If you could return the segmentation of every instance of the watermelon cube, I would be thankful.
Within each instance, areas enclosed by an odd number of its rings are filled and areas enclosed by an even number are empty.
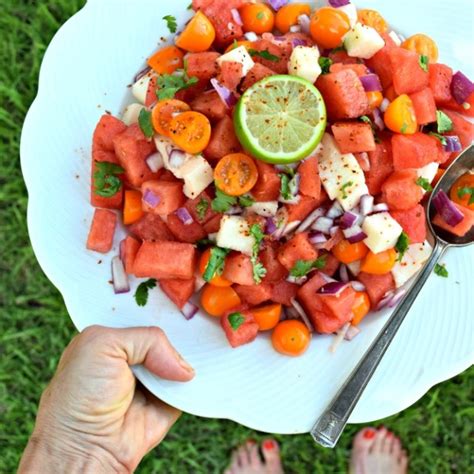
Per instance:
[[[277,260],[278,247],[277,243],[266,242],[265,248],[260,252],[259,257],[260,261],[265,268],[267,272],[265,276],[264,281],[268,282],[272,282],[279,281],[286,278],[288,274],[288,272],[284,266]]]
[[[239,285],[245,285],[250,286],[254,285],[253,270],[253,266],[249,256],[243,254],[235,251],[226,258],[223,277],[230,281]]]
[[[397,46],[391,37],[387,34],[383,34],[381,35],[385,42],[385,46],[372,57],[366,60],[367,66],[375,72],[379,77],[381,82],[384,89],[390,87],[393,81],[393,76],[391,64],[389,56],[390,51],[397,48]]]
[[[218,160],[227,155],[241,151],[241,146],[236,135],[232,119],[227,114],[213,127],[210,141],[204,152],[205,157],[210,160]]]
[[[316,312],[322,312],[323,310],[321,302],[319,299],[316,299],[316,295],[320,288],[321,288],[327,283],[326,279],[322,276],[320,272],[316,272],[306,283],[297,290],[297,298],[303,307],[305,311],[310,318],[314,326],[314,316]]]
[[[431,88],[426,88],[410,95],[414,108],[417,122],[420,125],[425,125],[429,123],[436,122],[436,113],[437,109],[434,97]]]
[[[190,224],[184,224],[180,218],[174,213],[167,216],[167,225],[169,229],[176,239],[182,242],[194,243],[206,237],[207,234],[202,225],[195,221]]]
[[[401,211],[391,211],[390,213],[395,220],[399,223],[408,237],[411,244],[425,242],[427,231],[425,210],[423,206],[418,203],[415,207]]]
[[[234,61],[222,61],[220,64],[220,70],[219,74],[217,78],[220,84],[224,87],[231,91],[236,92],[239,85],[244,75],[243,72],[243,67],[242,63]]]
[[[222,216],[221,214],[217,214],[204,224],[203,227],[207,234],[211,234],[216,233],[220,230],[220,227]]]
[[[407,210],[413,208],[420,202],[424,195],[422,187],[416,184],[418,177],[416,170],[412,169],[396,170],[384,183],[382,186],[382,198],[384,202],[386,202],[391,210]]]
[[[443,64],[438,63],[429,64],[429,86],[433,93],[434,98],[437,104],[447,102],[451,99],[451,92],[450,87],[452,79],[453,74],[453,70],[448,66]]]
[[[127,236],[121,243],[120,252],[124,264],[125,270],[127,274],[133,274],[133,265],[138,251],[142,243],[131,236]]]
[[[448,101],[441,104],[444,108],[457,112],[468,117],[474,118],[474,93],[473,91],[466,100],[464,104],[459,104],[452,98]]]
[[[272,285],[269,283],[265,283],[263,282],[257,285],[235,285],[234,288],[243,303],[247,304],[251,306],[256,306],[269,300],[272,296]]]
[[[300,193],[306,196],[319,200],[321,196],[321,181],[319,176],[318,161],[317,155],[304,160],[298,167],[298,172],[300,176],[300,187],[299,189]]]
[[[87,240],[87,249],[102,253],[107,253],[112,249],[114,235],[117,222],[117,215],[112,211],[104,209],[96,209],[93,218]]]
[[[376,309],[379,303],[382,299],[389,291],[393,291],[395,288],[395,283],[392,275],[390,272],[382,275],[375,275],[362,272],[357,276],[358,280],[365,285],[371,304],[372,309]]]
[[[171,241],[176,240],[166,224],[159,215],[145,213],[143,217],[129,226],[129,231],[138,238],[143,241]]]
[[[376,145],[371,125],[367,123],[355,122],[336,122],[331,127],[333,134],[339,149],[343,153],[355,153],[375,151]]]
[[[266,51],[277,58],[279,60],[270,60],[258,55],[253,56],[253,60],[258,63],[272,70],[276,74],[288,74],[288,62],[289,58],[285,50],[281,48],[272,42],[266,39],[262,39],[252,43],[252,48],[256,50],[261,52]]]
[[[324,267],[320,269],[321,272],[329,276],[333,276],[339,268],[340,264],[339,260],[331,253],[327,252],[328,251],[325,251],[321,252],[320,257],[325,259],[325,263]]]
[[[374,151],[368,153],[368,156],[370,164],[370,169],[365,172],[366,183],[371,195],[376,195],[380,193],[382,185],[384,182],[393,171],[393,162],[391,141],[387,137],[383,137],[381,143],[376,144],[376,147]]]
[[[188,77],[195,77],[200,80],[209,80],[217,75],[219,70],[217,60],[220,56],[219,53],[210,51],[210,52],[189,53],[186,57],[185,62],[186,66],[186,70]]]
[[[157,180],[153,180],[144,182],[141,187],[142,195],[143,195],[142,206],[144,211],[162,216],[166,216],[175,211],[179,208],[184,205],[186,199],[183,193],[183,186],[181,182],[172,182]]]
[[[281,182],[279,174],[275,167],[260,160],[254,160],[258,170],[258,179],[251,191],[252,195],[256,201],[265,202],[276,200],[279,199]]]
[[[412,135],[394,134],[392,138],[392,148],[394,169],[399,170],[409,168],[420,168],[432,162],[437,160],[438,154],[438,140],[432,136],[417,132]]]
[[[271,299],[273,302],[281,304],[288,307],[292,305],[292,299],[296,298],[299,287],[297,284],[291,283],[285,280],[280,280],[282,281],[277,282],[272,285],[272,294]]]
[[[287,211],[288,219],[288,223],[304,220],[307,216],[329,198],[327,195],[322,189],[321,194],[319,200],[309,196],[301,195],[298,203],[294,204],[289,204],[285,206]]]
[[[217,122],[226,116],[228,111],[228,108],[220,98],[216,91],[210,91],[197,96],[191,103],[192,110],[203,114],[212,122]]]
[[[277,258],[282,265],[289,271],[293,268],[298,260],[309,261],[315,261],[318,257],[318,252],[308,239],[308,233],[304,232],[303,233],[299,233],[294,236],[279,249]]]
[[[120,120],[109,114],[104,114],[100,119],[95,129],[93,136],[93,144],[92,146],[93,150],[100,150],[114,152],[114,138],[124,132],[128,127]]]
[[[235,348],[254,341],[257,336],[259,329],[259,327],[250,311],[245,310],[239,311],[234,310],[224,314],[221,318],[221,325],[231,346]]]
[[[194,199],[190,199],[186,202],[185,206],[195,221],[203,224],[207,222],[217,215],[212,209],[212,199],[206,191],[204,191]]]
[[[275,72],[271,69],[257,62],[249,72],[246,76],[241,85],[240,88],[243,92],[250,88],[256,83],[265,78],[270,76],[275,75]]]
[[[322,330],[322,327],[317,328],[318,332],[332,333],[338,330],[346,323],[350,321],[353,317],[352,309],[355,299],[356,293],[352,286],[348,286],[340,293],[336,295],[327,295],[317,294],[315,298],[319,298],[322,303],[324,310],[323,312],[332,317],[332,324]],[[321,326],[319,323],[317,326]]]
[[[453,123],[453,129],[449,132],[446,133],[446,135],[457,135],[460,139],[463,148],[469,147],[472,143],[474,139],[474,124],[462,117],[459,113],[451,111],[446,109],[441,109],[445,114],[449,116]]]
[[[406,94],[411,94],[419,91],[429,86],[429,76],[428,71],[424,71],[420,63],[420,55],[415,52],[402,48],[392,48],[388,55],[392,69],[394,89],[397,95]]]
[[[343,70],[353,70],[356,74],[359,77],[364,76],[368,74],[368,70],[366,66],[363,64],[349,64],[339,63],[335,63],[330,66],[330,72],[333,73],[339,72]]]
[[[95,207],[111,209],[121,209],[123,201],[124,192],[123,185],[117,193],[112,196],[108,197],[99,196],[95,191],[94,176],[97,170],[97,166],[96,162],[107,162],[117,164],[119,163],[113,151],[106,151],[102,149],[94,148],[93,149],[91,168],[91,192],[90,197],[91,205]]]
[[[188,279],[164,279],[160,281],[160,287],[162,290],[180,310],[189,300],[193,294],[195,289],[195,277]]]
[[[461,237],[465,236],[471,229],[474,224],[474,212],[466,207],[453,203],[464,216],[464,219],[460,223],[455,226],[452,226],[446,223],[439,214],[436,214],[433,220],[433,224],[438,227],[447,231],[456,236]]]

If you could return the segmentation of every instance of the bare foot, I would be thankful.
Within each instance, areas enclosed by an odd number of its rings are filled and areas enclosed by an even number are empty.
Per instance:
[[[407,470],[408,460],[406,453],[402,448],[400,440],[394,434],[382,427],[377,430],[373,428],[366,428],[360,431],[354,439],[349,472],[352,474],[406,474]]]
[[[254,442],[249,441],[244,445],[239,448],[233,453],[230,466],[225,472],[225,474],[283,474],[283,470],[280,457],[279,446],[275,440],[268,439],[262,443],[261,452],[263,456],[263,461],[259,452],[258,445]]]

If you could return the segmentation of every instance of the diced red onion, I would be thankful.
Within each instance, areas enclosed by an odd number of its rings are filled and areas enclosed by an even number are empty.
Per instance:
[[[282,233],[282,237],[290,234],[300,225],[301,221],[293,221],[289,223],[288,222],[284,229]]]
[[[206,284],[206,282],[202,277],[202,276],[199,272],[195,272],[195,287],[194,292],[196,293],[200,291]]]
[[[288,4],[289,0],[268,0],[268,2],[275,11],[277,11],[284,6]]]
[[[447,152],[458,152],[462,150],[462,145],[458,136],[445,136],[443,137],[446,139],[446,143],[447,144],[443,145],[443,149]]]
[[[356,213],[353,211],[346,211],[342,216],[339,221],[339,226],[340,224],[341,229],[347,229],[360,224],[362,220],[361,215]]]
[[[137,82],[147,74],[150,72],[151,68],[151,67],[148,66],[138,73],[136,75],[133,80],[134,84],[135,83]]]
[[[238,10],[234,8],[231,10],[232,17],[234,21],[237,25],[242,26],[243,24],[242,19]]]
[[[243,210],[241,207],[237,206],[232,206],[226,211],[225,212],[226,215],[238,215],[242,214]]]
[[[350,325],[348,329],[344,338],[345,340],[350,341],[353,339],[361,332],[359,328],[353,325]]]
[[[402,42],[399,35],[394,31],[392,30],[389,34],[389,35],[395,43],[397,46],[401,46]]]
[[[156,152],[148,157],[146,160],[147,165],[152,172],[155,173],[157,172],[164,167],[164,162],[162,156],[159,152]]]
[[[254,32],[248,32],[244,34],[245,39],[251,42],[254,42],[258,40],[258,37],[256,33]]]
[[[348,264],[347,265],[347,266],[352,275],[356,277],[360,273],[361,261],[359,260]]]
[[[390,291],[385,294],[385,295],[380,301],[377,306],[377,311],[384,309],[392,299],[394,295],[394,291]]]
[[[350,283],[352,287],[355,291],[361,292],[366,290],[366,288],[364,284],[356,280],[355,281],[351,281]]]
[[[277,227],[273,219],[274,218],[268,217],[266,220],[265,233],[269,235],[273,234],[277,231]]]
[[[213,233],[209,233],[207,237],[210,240],[214,242],[216,242],[217,236],[217,232]]]
[[[362,171],[366,172],[370,171],[371,167],[369,157],[367,152],[363,152],[355,154],[355,156],[360,167],[361,167]]]
[[[433,203],[438,213],[443,220],[449,225],[454,227],[460,223],[464,219],[464,215],[454,204],[449,198],[447,194],[443,190],[439,190],[433,198]]]
[[[300,316],[298,312],[292,307],[288,307],[284,309],[286,310],[286,315],[287,319],[293,320],[294,319],[300,319]]]
[[[323,233],[319,232],[315,233],[311,233],[309,236],[309,241],[314,245],[327,243],[327,239]]]
[[[290,32],[293,33],[297,33],[301,32],[301,27],[298,25],[294,25],[290,26]]]
[[[349,276],[347,266],[343,264],[341,264],[339,268],[339,272],[340,278],[342,282],[347,283],[349,282]]]
[[[375,74],[370,74],[359,77],[360,81],[361,81],[365,91],[368,92],[378,92],[383,90],[380,81],[379,77]]]
[[[385,123],[381,114],[380,110],[377,108],[376,107],[373,111],[374,123],[380,131],[383,131],[385,128]]]
[[[273,234],[273,238],[277,240],[280,240],[283,235],[283,233],[288,222],[288,212],[286,208],[282,207],[277,213],[276,217],[276,221],[279,225],[276,224],[277,229]]]
[[[186,159],[186,154],[183,150],[174,149],[170,152],[169,157],[169,166],[172,168],[177,169],[179,168],[185,163]]]
[[[408,291],[404,288],[399,288],[395,293],[392,298],[388,303],[388,307],[391,308],[396,306],[401,300],[405,295],[407,292]]]
[[[112,280],[115,294],[121,294],[126,293],[130,291],[130,287],[127,274],[126,274],[123,262],[117,255],[112,260],[111,266],[112,270]]]
[[[387,204],[385,203],[381,203],[374,205],[372,209],[371,214],[383,212],[388,212],[389,210],[389,208]]]
[[[308,34],[310,30],[310,18],[308,15],[304,14],[298,17],[298,23],[303,33]]]
[[[290,164],[282,165],[275,165],[275,167],[278,171],[287,172],[289,171],[287,170],[296,170],[298,166],[298,163],[288,163]]]
[[[453,75],[451,85],[451,92],[454,98],[457,103],[462,105],[468,98],[474,90],[474,83],[459,70],[457,73]]]
[[[370,195],[364,195],[361,197],[360,204],[360,212],[362,216],[366,216],[370,214],[373,210],[374,202],[374,197]]]
[[[337,333],[332,342],[329,348],[329,352],[334,353],[338,350],[337,349],[344,339],[348,330],[350,326],[350,323],[346,323]]]
[[[279,200],[281,202],[287,204],[297,204],[300,200],[300,196],[298,195],[300,184],[301,178],[299,173],[296,173],[291,179],[289,182],[288,187],[291,198],[287,199],[280,195]]]
[[[320,207],[315,210],[311,213],[309,215],[300,225],[296,230],[296,233],[304,232],[306,230],[313,224],[318,217],[320,217],[324,216],[326,212],[324,208]]]
[[[344,211],[344,210],[337,200],[335,201],[329,209],[326,215],[329,218],[334,219],[343,215]]]
[[[122,239],[119,246],[119,255],[121,260],[124,261],[125,261],[126,254],[125,251],[125,239]]]
[[[301,305],[293,298],[292,297],[291,302],[292,306],[298,314],[310,332],[314,331],[313,327],[309,319]]]
[[[356,243],[361,241],[367,238],[367,234],[364,233],[362,229],[359,225],[355,225],[351,227],[343,230],[343,233],[346,239],[351,243]]]
[[[322,294],[331,295],[339,295],[346,288],[348,284],[344,282],[341,282],[336,281],[328,283],[321,288],[319,289],[318,293]]]
[[[151,207],[154,208],[158,206],[160,204],[161,200],[160,196],[157,195],[151,191],[152,190],[147,189],[144,194],[143,197],[143,201]]]
[[[380,109],[383,114],[388,108],[390,104],[390,100],[386,98],[384,98],[380,106]]]
[[[331,237],[334,237],[340,230],[339,226],[335,225],[330,228],[329,233]]]
[[[350,4],[350,0],[328,0],[328,3],[334,8],[336,8],[344,6]]]
[[[181,207],[175,211],[175,213],[180,220],[184,225],[190,225],[194,222],[193,218],[189,212],[185,207]]]
[[[287,282],[292,283],[299,285],[301,285],[305,283],[308,279],[308,277],[307,276],[297,277],[290,275],[289,275],[286,280]]]
[[[298,38],[294,38],[293,40],[292,38],[292,44],[293,48],[296,48],[298,46],[307,46],[307,44],[308,44],[306,40]]]
[[[190,320],[191,319],[195,316],[199,309],[196,305],[189,301],[182,307],[181,311],[186,320]]]
[[[321,216],[320,218],[319,216],[311,227],[314,230],[321,232],[325,234],[330,234],[330,230],[333,226],[334,222],[331,218],[325,216]]]
[[[215,89],[223,103],[229,108],[233,107],[237,103],[237,99],[233,92],[224,86],[220,84],[216,78],[212,78],[210,81],[214,89]]]

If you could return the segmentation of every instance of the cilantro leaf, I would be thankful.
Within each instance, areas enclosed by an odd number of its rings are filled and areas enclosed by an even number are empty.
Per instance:
[[[226,194],[216,187],[216,197],[212,201],[211,206],[213,211],[221,213],[228,211],[231,207],[237,203],[237,198]]]
[[[368,116],[364,115],[358,118],[363,122],[368,124],[372,126],[372,122],[370,118]]]
[[[436,113],[437,121],[437,129],[439,134],[451,131],[453,128],[453,123],[449,116],[445,114],[445,113],[439,110],[438,109]]]
[[[423,177],[419,177],[416,181],[416,184],[421,187],[427,192],[429,192],[433,189],[428,179],[427,179]]]
[[[397,261],[400,262],[402,261],[404,255],[407,250],[410,243],[408,235],[404,232],[402,232],[399,237],[395,246],[395,248],[398,253],[398,257]]]
[[[447,140],[444,136],[434,132],[430,132],[429,135],[434,137],[438,139],[441,143],[442,145],[446,145],[447,144]]]
[[[156,91],[156,95],[159,100],[172,99],[178,91],[188,88],[198,82],[198,79],[195,77],[187,78],[183,76],[165,74],[158,77],[157,82],[158,87]]]
[[[248,195],[241,195],[238,200],[241,207],[248,207],[252,206],[255,202],[255,201],[252,196]]]
[[[176,33],[177,29],[177,22],[175,17],[171,15],[167,15],[163,17],[163,20],[165,20],[168,28],[171,33]]]
[[[225,259],[229,252],[229,250],[218,247],[212,247],[210,253],[210,257],[204,273],[202,278],[207,282],[211,281],[216,275],[221,275],[223,271],[224,267]]]
[[[228,320],[232,329],[235,331],[245,322],[245,319],[243,315],[239,312],[235,312],[228,315]]]
[[[138,286],[134,296],[138,306],[144,306],[147,304],[149,291],[155,287],[157,283],[157,279],[150,279],[143,282]]]
[[[349,187],[353,186],[354,183],[351,181],[345,183],[341,186],[341,190],[343,194],[342,199],[347,199],[348,197],[348,195],[346,191]]]
[[[259,284],[266,275],[267,274],[267,270],[263,265],[261,262],[257,262],[253,264],[253,278],[255,282],[255,283]]]
[[[253,277],[256,284],[261,283],[263,277],[266,275],[267,271],[265,267],[259,262],[258,256],[260,249],[261,243],[264,238],[264,233],[261,226],[258,224],[253,224],[250,228],[250,234],[254,237],[255,241],[253,246],[251,260],[253,267]]]
[[[435,274],[441,277],[448,278],[449,274],[446,268],[445,264],[438,264],[438,262],[435,266],[434,271]]]
[[[470,205],[474,203],[474,187],[470,187],[467,186],[460,188],[457,191],[457,195],[461,200],[465,195],[470,195],[469,202],[468,200],[468,205]]]
[[[322,269],[326,264],[326,256],[323,256],[313,261],[298,260],[290,271],[290,275],[296,278],[302,277],[307,275],[307,274],[314,269]]]
[[[424,72],[428,72],[429,59],[428,56],[424,55],[420,55],[419,60],[419,64],[421,68],[422,68]]]
[[[104,197],[110,197],[115,195],[122,187],[122,181],[116,176],[124,173],[124,169],[116,164],[108,162],[101,162],[95,161],[96,169],[93,176],[94,186],[94,193],[99,196]]]
[[[196,212],[198,215],[199,220],[203,220],[204,219],[209,207],[209,202],[205,199],[202,197],[199,202],[196,206]]]
[[[139,125],[142,131],[147,138],[149,138],[153,137],[154,133],[154,129],[152,123],[151,115],[152,115],[150,111],[149,111],[144,108],[142,108],[139,115],[138,120]]]
[[[272,54],[267,50],[260,51],[253,49],[249,49],[248,52],[252,57],[258,56],[264,59],[274,62],[278,62],[281,58]]]
[[[281,182],[280,187],[280,193],[284,200],[289,200],[292,198],[289,187],[290,178],[285,174],[280,174],[280,178]]]
[[[328,74],[330,71],[330,67],[333,63],[333,61],[331,59],[327,57],[321,56],[318,60],[319,66],[321,67],[322,73],[323,74]]]

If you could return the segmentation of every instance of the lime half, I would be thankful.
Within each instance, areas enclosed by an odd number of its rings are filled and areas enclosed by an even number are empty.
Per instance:
[[[326,108],[320,92],[308,81],[298,77],[286,75],[277,75],[266,78],[255,84],[244,93],[237,105],[234,117],[236,133],[242,145],[255,157],[267,162],[281,164],[298,161],[306,157],[314,150],[321,140],[326,127]]]

